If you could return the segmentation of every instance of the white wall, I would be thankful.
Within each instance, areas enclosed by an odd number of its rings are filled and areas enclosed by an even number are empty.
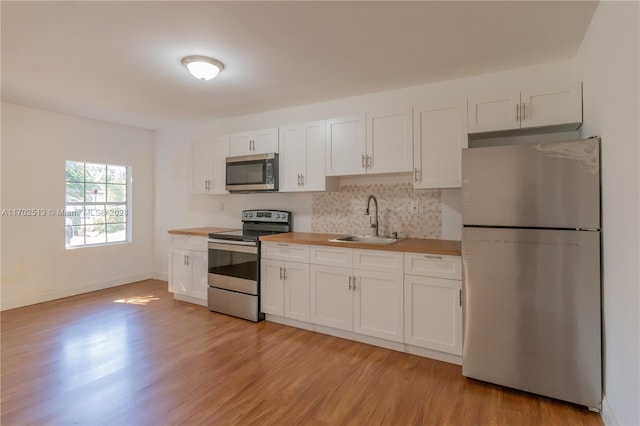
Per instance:
[[[2,234],[1,307],[6,309],[54,299],[152,277],[153,227],[153,132],[149,131],[34,109],[2,102],[2,169],[2,209],[27,208],[65,208],[65,160],[75,160],[128,165],[132,166],[132,213],[129,217],[133,227],[132,243],[119,245],[65,250],[65,218],[52,216],[38,217],[2,216]]]
[[[640,161],[639,55],[640,49],[640,8],[638,2],[601,2],[596,11],[578,56],[578,63],[582,73],[584,98],[584,123],[581,134],[585,137],[596,135],[602,138],[603,262],[604,341],[604,391],[608,405],[604,407],[603,417],[608,424],[640,425],[640,318],[638,313],[640,304],[640,251],[639,247],[640,221],[639,165]]]
[[[441,98],[449,100],[453,97],[464,98],[488,91],[493,87],[513,86],[519,89],[523,83],[533,81],[541,83],[555,81],[568,81],[576,78],[574,62],[570,61],[508,71],[366,95],[202,123],[177,128],[159,129],[156,134],[156,200],[154,270],[158,278],[166,278],[168,245],[167,229],[197,226],[240,226],[239,213],[246,208],[281,208],[293,211],[296,231],[311,231],[311,194],[263,194],[241,195],[189,195],[190,168],[189,159],[191,141],[239,131],[265,128],[393,108],[404,108]],[[460,189],[442,191],[442,239],[461,239]],[[368,178],[359,178],[366,184]]]

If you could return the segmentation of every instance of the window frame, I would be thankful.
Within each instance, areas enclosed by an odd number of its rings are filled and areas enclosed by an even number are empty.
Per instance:
[[[65,235],[65,249],[72,249],[128,244],[132,242],[132,222],[131,217],[132,195],[132,167],[128,165],[95,162],[89,161],[65,160],[65,207],[64,211],[65,221],[64,227]],[[102,207],[104,219],[102,223],[105,234],[105,241],[93,243],[87,243],[87,227],[100,224],[87,223],[89,217],[100,217],[94,212],[99,212]],[[105,186],[104,201],[87,201],[87,184]],[[67,201],[68,183],[75,183],[82,184],[83,201]],[[104,182],[96,182],[88,179],[87,170],[87,165],[96,166],[101,166],[105,168],[105,175]],[[110,185],[123,185],[125,189],[125,202],[108,201]],[[108,241],[109,234],[107,230],[109,225],[121,225],[125,226],[125,240]],[[69,163],[82,164],[83,176],[83,181],[68,180],[67,175]],[[117,168],[124,168],[126,175],[123,183],[109,182],[108,167]],[[73,230],[69,241],[74,237],[76,228],[83,228],[83,244],[67,244],[68,227]],[[109,211],[121,211],[123,216],[123,221],[108,223],[107,216]],[[78,216],[82,217],[80,224],[67,225],[67,218]],[[94,215],[88,215],[86,211],[93,211]],[[74,214],[77,210],[81,214]],[[75,209],[80,206],[80,210]]]

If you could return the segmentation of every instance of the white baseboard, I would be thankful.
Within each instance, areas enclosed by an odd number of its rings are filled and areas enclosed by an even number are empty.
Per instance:
[[[153,275],[153,279],[161,280],[164,281],[168,281],[168,273],[158,272],[154,272]]]
[[[183,301],[198,305],[207,307],[208,305],[207,300],[205,299],[201,299],[188,296],[174,293],[174,299],[177,300]]]
[[[605,426],[621,426],[615,415],[605,395],[603,395],[602,408],[601,415],[603,422]]]
[[[153,274],[149,271],[148,273],[136,274],[114,278],[103,281],[95,282],[79,286],[72,286],[24,295],[13,298],[2,297],[1,306],[1,310],[7,310],[49,301],[113,287],[144,280],[151,278]]]

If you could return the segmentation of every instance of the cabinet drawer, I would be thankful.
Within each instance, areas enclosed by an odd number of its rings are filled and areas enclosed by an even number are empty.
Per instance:
[[[375,250],[361,250],[355,249],[353,252],[353,265],[354,269],[361,269],[384,272],[397,272],[402,273],[403,269],[403,253],[399,252],[390,252]]]
[[[353,249],[319,246],[310,246],[310,263],[320,265],[344,267],[351,268],[353,264]]]
[[[462,274],[461,272],[462,264],[460,256],[452,256],[431,254],[409,253],[404,253],[404,273],[414,275],[453,279],[462,279]]]
[[[281,243],[263,243],[261,246],[261,258],[288,261],[293,261],[306,263],[309,262],[309,247],[305,245]]]
[[[185,250],[206,251],[208,250],[208,245],[207,237],[194,236],[182,235],[172,235],[170,245],[171,243],[170,249],[181,249]]]

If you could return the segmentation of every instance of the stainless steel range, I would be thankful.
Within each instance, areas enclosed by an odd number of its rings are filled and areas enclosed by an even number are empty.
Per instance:
[[[292,213],[287,211],[265,210],[245,210],[242,214],[243,228],[238,230],[209,234],[208,243],[208,310],[242,318],[256,322],[264,319],[264,314],[260,312],[260,236],[291,231],[292,221]]]

